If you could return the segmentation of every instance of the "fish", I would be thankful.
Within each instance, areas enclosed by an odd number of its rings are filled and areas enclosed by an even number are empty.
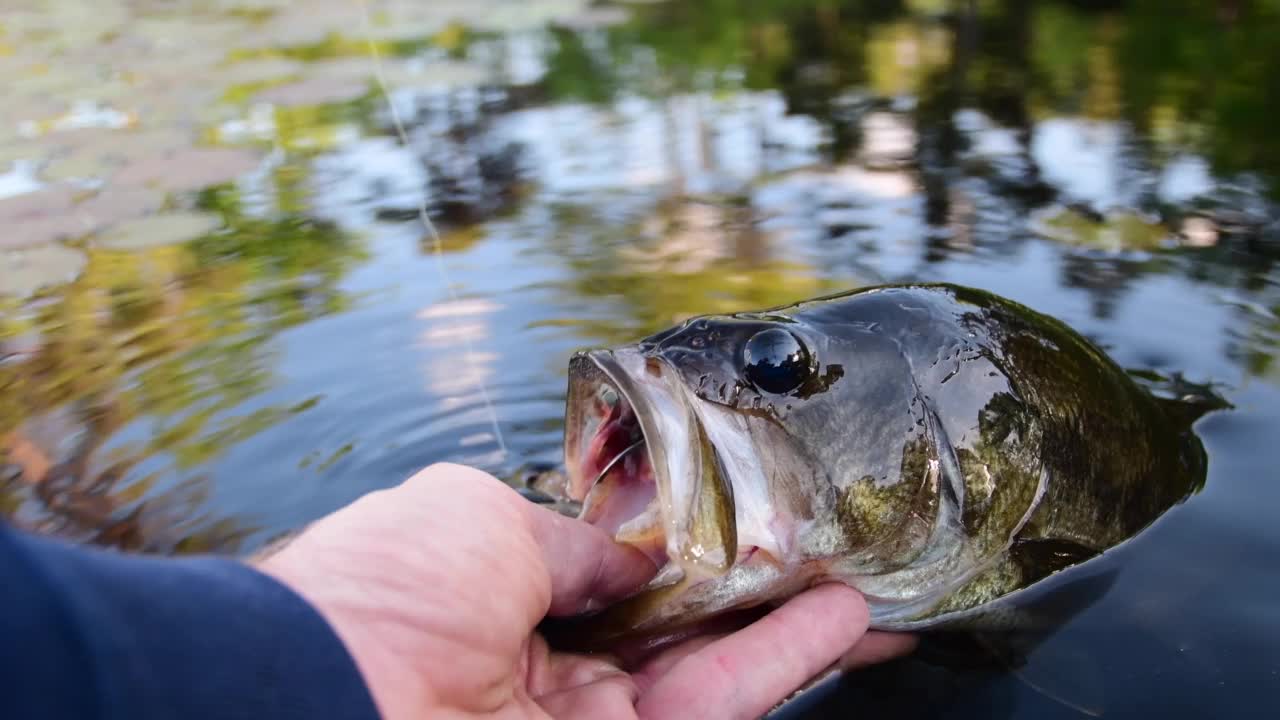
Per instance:
[[[569,360],[562,491],[580,519],[646,554],[659,569],[652,581],[630,597],[555,626],[578,649],[604,648],[638,639],[674,638],[736,611],[773,606],[820,582],[844,582],[866,597],[872,630],[1000,629],[1016,624],[1018,596],[1040,596],[1055,577],[1125,543],[1204,486],[1208,457],[1191,424],[1220,403],[1157,396],[1069,325],[990,292],[948,283],[873,286],[765,310],[695,317],[630,345],[576,352]]]

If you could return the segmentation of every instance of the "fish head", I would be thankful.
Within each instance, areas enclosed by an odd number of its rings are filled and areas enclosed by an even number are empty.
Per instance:
[[[673,626],[688,626],[724,612],[784,598],[821,578],[824,561],[878,541],[872,537],[850,537],[841,521],[844,477],[883,476],[897,483],[902,447],[914,424],[910,409],[916,398],[909,365],[894,341],[867,324],[775,312],[698,317],[632,345],[577,353],[570,361],[565,445],[568,495],[583,503],[580,518],[646,553],[662,570],[644,591],[601,614],[597,626],[609,637]],[[909,513],[907,503],[886,504],[881,497],[876,511],[884,529],[894,525],[889,515]]]

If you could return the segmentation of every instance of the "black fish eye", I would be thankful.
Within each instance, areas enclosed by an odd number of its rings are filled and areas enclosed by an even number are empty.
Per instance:
[[[808,379],[811,369],[809,352],[799,339],[789,332],[780,328],[770,328],[754,334],[743,347],[746,378],[758,389],[775,394],[789,393],[799,387]]]

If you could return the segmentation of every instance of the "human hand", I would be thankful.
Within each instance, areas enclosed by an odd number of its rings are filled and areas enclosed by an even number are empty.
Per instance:
[[[498,480],[476,469],[440,464],[421,471],[399,487],[370,494],[312,525],[286,546],[256,564],[303,596],[327,619],[354,658],[384,718],[391,720],[427,717],[489,717],[518,718],[757,717],[834,663],[857,666],[909,650],[910,637],[867,632],[868,611],[860,594],[844,586],[826,585],[811,589],[734,634],[689,639],[630,669],[600,657],[553,652],[534,629],[546,615],[567,615],[623,597],[649,580],[657,570],[642,553],[614,541],[597,528],[531,504]]]

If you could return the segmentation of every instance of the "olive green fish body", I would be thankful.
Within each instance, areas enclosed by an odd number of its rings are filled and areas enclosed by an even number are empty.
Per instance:
[[[569,495],[584,502],[583,518],[648,552],[664,569],[645,592],[582,622],[582,635],[603,642],[690,625],[740,607],[779,601],[816,582],[838,580],[859,589],[870,602],[873,626],[888,629],[960,624],[1054,574],[1126,541],[1200,486],[1205,474],[1205,453],[1188,425],[1194,414],[1171,412],[1090,342],[1060,322],[990,293],[945,284],[871,288],[766,311],[696,318],[628,347],[580,354],[571,362],[566,447]]]

